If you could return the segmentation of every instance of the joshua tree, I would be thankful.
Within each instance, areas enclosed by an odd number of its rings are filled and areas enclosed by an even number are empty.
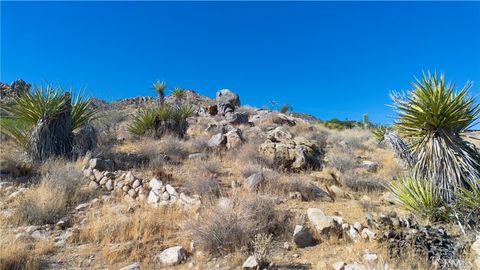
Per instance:
[[[157,106],[161,107],[164,103],[165,95],[165,90],[166,84],[164,81],[160,81],[158,80],[153,83],[153,88],[154,90],[157,94],[157,98],[156,100]]]
[[[0,123],[0,130],[3,134],[12,139],[24,149],[33,162],[41,162],[53,156],[66,156],[70,155],[72,149],[73,131],[87,124],[97,111],[90,109],[90,101],[85,99],[82,94],[77,95],[72,102],[71,94],[60,89],[56,89],[51,86],[37,88],[33,92],[27,91],[22,92],[3,108],[6,112],[6,115],[2,116]]]
[[[451,199],[452,192],[472,181],[480,180],[480,154],[474,146],[463,139],[461,134],[474,124],[480,112],[480,107],[474,98],[468,96],[468,92],[472,85],[469,81],[460,91],[455,91],[453,84],[445,83],[444,75],[424,74],[421,79],[417,79],[412,85],[413,89],[406,94],[391,93],[398,115],[394,127],[410,144],[412,148],[411,153],[416,159],[413,168],[413,176],[424,180],[433,181],[434,185],[440,188],[443,198],[448,201]]]

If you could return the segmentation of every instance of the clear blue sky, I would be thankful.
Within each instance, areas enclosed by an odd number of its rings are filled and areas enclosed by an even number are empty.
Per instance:
[[[460,86],[468,79],[476,82],[472,91],[480,94],[480,2],[396,2],[173,2],[1,2],[1,81],[10,82],[19,77],[36,84],[51,82],[74,87],[87,86],[90,94],[109,100],[141,95],[154,95],[150,87],[155,79],[165,80],[170,87],[176,86],[188,88],[212,97],[217,89],[228,88],[239,93],[242,103],[257,106],[267,105],[270,100],[291,104],[295,110],[310,113],[325,119],[332,117],[358,119],[366,112],[374,122],[390,122],[393,111],[385,105],[390,103],[388,91],[408,89],[414,75],[420,75],[423,70],[441,70]]]

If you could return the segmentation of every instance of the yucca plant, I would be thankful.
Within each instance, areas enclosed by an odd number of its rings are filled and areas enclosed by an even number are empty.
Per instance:
[[[467,187],[461,187],[456,191],[455,195],[456,209],[458,213],[460,213],[461,218],[465,224],[473,227],[480,228],[480,187],[477,180],[476,182],[471,181],[467,183]]]
[[[153,87],[154,91],[157,93],[157,98],[156,100],[157,106],[163,106],[165,97],[165,91],[166,85],[165,81],[160,81],[158,80],[153,83]]]
[[[407,210],[411,211],[411,212],[424,218],[427,218],[432,221],[444,220],[448,219],[448,213],[441,196],[440,190],[430,181],[425,181],[422,179],[418,179],[407,177],[395,181],[390,184],[389,189],[396,198],[397,202]]]
[[[168,133],[174,134],[180,137],[184,136],[188,127],[187,117],[190,117],[193,112],[192,106],[188,105],[184,105],[179,107],[174,107],[165,105],[161,107],[140,109],[138,113],[134,117],[128,129],[132,134],[140,136],[147,136],[159,138]]]
[[[4,112],[0,121],[0,131],[25,149],[33,161],[42,161],[52,155],[56,156],[69,154],[72,146],[73,130],[80,128],[93,118],[96,110],[90,108],[90,101],[85,98],[82,92],[75,96],[72,103],[71,93],[63,91],[61,88],[56,88],[51,85],[44,87],[39,87],[31,91],[25,91],[21,93],[3,108]]]
[[[173,106],[178,108],[179,107],[181,106],[186,95],[186,90],[182,88],[176,87],[174,87],[171,92],[171,96],[174,98],[173,105]]]
[[[371,132],[373,136],[376,140],[379,143],[383,142],[385,138],[384,137],[384,136],[387,131],[388,130],[386,126],[382,125],[378,125],[371,129]]]
[[[468,81],[460,91],[455,91],[454,85],[446,82],[443,74],[423,74],[422,79],[418,79],[412,84],[413,88],[405,96],[394,92],[391,96],[394,101],[394,106],[399,114],[394,125],[401,135],[408,140],[412,148],[412,156],[417,157],[413,169],[413,174],[415,178],[431,180],[436,187],[440,188],[442,196],[446,201],[450,201],[454,190],[466,185],[467,181],[473,181],[480,178],[480,155],[473,145],[464,140],[460,134],[474,124],[480,112],[480,107],[473,97],[468,97],[468,92],[472,85]]]

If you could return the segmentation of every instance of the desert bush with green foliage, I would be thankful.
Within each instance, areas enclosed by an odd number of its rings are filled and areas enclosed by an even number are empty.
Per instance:
[[[469,181],[475,181],[480,178],[480,154],[474,146],[463,139],[461,134],[473,125],[476,121],[480,112],[480,106],[473,97],[467,96],[472,84],[468,82],[460,91],[456,91],[454,84],[445,82],[444,74],[439,75],[423,74],[422,79],[417,79],[412,85],[413,89],[406,94],[392,93],[391,97],[394,101],[394,108],[398,111],[398,116],[394,124],[395,129],[409,142],[412,148],[412,155],[417,158],[413,168],[413,177],[432,181],[435,186],[439,188],[443,198],[447,201],[451,200],[454,191],[463,186]]]
[[[129,132],[135,135],[152,137],[156,138],[160,138],[167,134],[175,135],[182,138],[185,136],[188,126],[187,118],[191,116],[193,112],[192,106],[188,105],[183,105],[175,108],[170,106],[164,105],[165,106],[153,108],[142,108],[137,112],[128,128]]]
[[[163,106],[165,98],[165,91],[166,85],[165,81],[160,81],[158,80],[154,82],[152,87],[154,91],[155,91],[157,95],[156,102],[157,106],[159,107]]]

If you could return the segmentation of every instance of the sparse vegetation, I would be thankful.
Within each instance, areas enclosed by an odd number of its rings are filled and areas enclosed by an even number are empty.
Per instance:
[[[184,137],[188,127],[187,118],[190,117],[193,111],[191,106],[187,105],[184,105],[177,108],[175,108],[168,106],[164,106],[157,108],[150,108],[140,109],[133,119],[129,127],[129,130],[132,134],[140,136],[147,136],[156,138],[160,138],[166,134],[172,134],[180,137]]]

